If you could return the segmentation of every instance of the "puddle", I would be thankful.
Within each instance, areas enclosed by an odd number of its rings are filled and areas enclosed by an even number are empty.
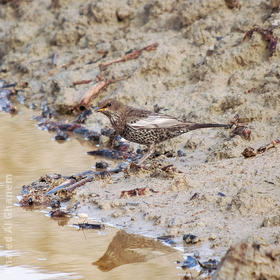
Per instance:
[[[77,140],[72,138],[62,144],[58,143],[52,139],[54,135],[38,129],[35,122],[31,120],[32,112],[22,109],[20,113],[14,116],[0,112],[1,131],[0,152],[1,171],[0,176],[0,215],[1,219],[0,238],[0,266],[1,280],[22,279],[132,279],[179,279],[179,271],[176,267],[176,260],[182,257],[178,252],[155,241],[134,235],[127,234],[114,228],[107,227],[102,231],[83,231],[48,217],[41,211],[29,211],[16,206],[17,200],[15,196],[21,192],[21,186],[30,182],[47,173],[59,173],[67,175],[87,170],[94,166],[96,160],[85,153],[93,147],[88,144],[82,144]],[[78,221],[74,219],[70,219],[70,224]]]

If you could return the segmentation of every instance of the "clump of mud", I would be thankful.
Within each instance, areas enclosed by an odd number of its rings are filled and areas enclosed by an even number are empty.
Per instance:
[[[231,279],[277,279],[280,274],[280,253],[279,249],[280,248],[276,249],[268,245],[264,246],[256,243],[248,242],[243,242],[231,247],[223,258],[217,271],[213,278],[219,280],[226,279],[230,280]]]

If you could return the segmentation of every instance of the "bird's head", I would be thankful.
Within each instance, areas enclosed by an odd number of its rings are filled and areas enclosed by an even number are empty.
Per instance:
[[[123,115],[126,111],[126,106],[120,102],[114,99],[107,99],[98,104],[97,112],[101,112],[102,113],[108,117],[114,129],[116,130],[120,128],[122,123],[122,117]]]
[[[121,110],[124,106],[122,103],[114,99],[106,99],[98,104],[97,112],[100,112],[106,115],[112,114],[117,112]]]

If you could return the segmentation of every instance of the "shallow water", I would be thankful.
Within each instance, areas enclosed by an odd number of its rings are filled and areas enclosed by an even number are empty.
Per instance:
[[[0,215],[1,219],[0,238],[0,270],[1,280],[22,279],[156,279],[179,279],[182,272],[176,268],[175,261],[181,257],[178,252],[148,239],[144,240],[134,235],[128,235],[114,228],[107,227],[102,231],[81,231],[69,225],[78,221],[75,217],[68,221],[51,219],[46,215],[47,211],[30,211],[16,206],[17,200],[16,196],[20,194],[22,185],[32,182],[47,173],[60,173],[64,175],[68,175],[90,169],[95,163],[95,159],[85,154],[93,147],[82,143],[73,138],[61,144],[53,140],[53,134],[39,130],[36,126],[36,122],[31,120],[32,113],[22,108],[20,113],[14,116],[0,112],[1,135],[0,146]],[[108,253],[104,254],[109,246]]]

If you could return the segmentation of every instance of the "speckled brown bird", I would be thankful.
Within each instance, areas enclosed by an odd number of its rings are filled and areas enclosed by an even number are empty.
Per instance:
[[[148,147],[148,152],[142,157],[138,163],[139,164],[143,163],[154,151],[155,145],[166,140],[170,139],[195,129],[217,127],[230,128],[230,125],[224,124],[217,124],[207,123],[203,124],[191,122],[187,122],[168,115],[157,113],[142,109],[138,109],[124,104],[114,99],[107,99],[100,103],[97,109],[97,111],[102,113],[108,117],[116,133],[129,141],[149,146]]]

